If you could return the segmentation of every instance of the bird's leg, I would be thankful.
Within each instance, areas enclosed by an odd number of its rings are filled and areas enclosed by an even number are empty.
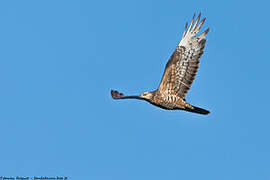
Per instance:
[[[179,98],[176,103],[177,107],[181,109],[187,108],[194,109],[192,108],[194,107],[189,104],[185,102],[186,101],[181,98]]]

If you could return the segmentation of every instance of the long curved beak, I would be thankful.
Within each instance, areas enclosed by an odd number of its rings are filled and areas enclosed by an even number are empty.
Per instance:
[[[142,97],[138,96],[124,96],[123,93],[119,93],[119,92],[115,90],[111,90],[111,94],[112,98],[116,100],[119,99],[137,99],[144,100]]]

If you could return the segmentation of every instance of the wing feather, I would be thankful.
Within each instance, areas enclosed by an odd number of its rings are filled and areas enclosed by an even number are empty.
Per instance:
[[[199,60],[202,54],[203,54],[203,50],[205,46],[206,40],[204,39],[206,35],[209,31],[209,28],[197,37],[196,35],[205,21],[205,17],[199,24],[200,19],[201,13],[200,13],[193,26],[195,15],[195,13],[193,17],[190,25],[188,29],[187,28],[188,25],[186,24],[182,39],[167,63],[160,85],[158,90],[164,93],[169,94],[176,94],[185,100],[186,93],[190,88],[195,77],[199,66]]]

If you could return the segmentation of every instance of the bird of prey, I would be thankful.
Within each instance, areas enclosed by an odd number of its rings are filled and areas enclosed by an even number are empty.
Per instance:
[[[209,32],[209,28],[199,35],[197,34],[202,26],[206,19],[206,17],[200,21],[201,14],[200,12],[194,24],[195,13],[192,20],[190,25],[188,29],[188,23],[186,23],[185,30],[181,40],[168,61],[160,84],[157,90],[150,92],[144,92],[138,96],[125,96],[117,91],[111,89],[111,95],[113,99],[138,99],[147,101],[152,104],[161,108],[169,110],[183,110],[196,113],[203,114],[209,114],[209,111],[189,104],[186,102],[185,97],[187,92],[190,88],[194,79],[199,65],[199,61],[204,49],[206,41],[205,36]]]

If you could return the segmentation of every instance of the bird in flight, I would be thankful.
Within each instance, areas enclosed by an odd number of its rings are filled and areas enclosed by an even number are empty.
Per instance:
[[[190,88],[195,77],[199,65],[199,61],[204,49],[206,41],[205,36],[209,32],[209,28],[199,35],[196,35],[207,18],[205,18],[200,21],[201,14],[200,12],[194,24],[195,13],[192,19],[190,26],[188,28],[188,23],[186,23],[185,30],[181,40],[168,61],[160,84],[157,90],[150,92],[144,92],[138,96],[125,96],[117,91],[111,89],[111,94],[112,98],[116,100],[123,99],[135,99],[144,100],[154,105],[164,109],[171,110],[183,110],[196,113],[203,114],[209,114],[209,111],[192,105],[186,102],[185,97],[187,92]]]

